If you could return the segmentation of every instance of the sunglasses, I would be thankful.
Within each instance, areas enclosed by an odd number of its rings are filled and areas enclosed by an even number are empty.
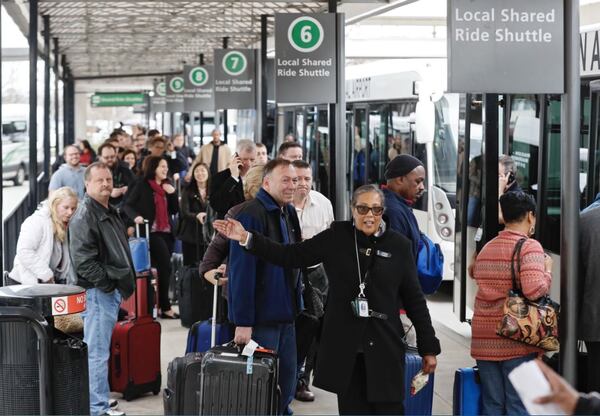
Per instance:
[[[380,216],[382,215],[384,211],[384,207],[378,206],[376,206],[370,207],[362,205],[358,205],[354,207],[360,215],[365,215],[370,211],[376,216]]]

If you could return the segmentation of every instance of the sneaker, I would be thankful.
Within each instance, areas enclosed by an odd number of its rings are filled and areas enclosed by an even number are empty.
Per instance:
[[[113,399],[109,401],[109,406],[111,409],[115,409],[118,408],[119,402],[115,399]]]
[[[105,416],[125,416],[126,414],[125,412],[115,409],[109,409],[102,415]]]

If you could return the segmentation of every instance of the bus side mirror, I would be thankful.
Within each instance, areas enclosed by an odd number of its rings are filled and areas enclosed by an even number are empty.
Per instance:
[[[416,131],[416,143],[423,144],[433,142],[435,131],[435,109],[434,104],[429,98],[424,100],[418,100],[416,107],[416,117],[415,121]]]

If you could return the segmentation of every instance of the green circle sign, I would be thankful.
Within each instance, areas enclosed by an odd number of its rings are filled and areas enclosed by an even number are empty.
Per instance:
[[[308,16],[303,16],[295,19],[290,25],[288,29],[288,40],[293,48],[300,52],[306,53],[314,51],[320,47],[324,38],[324,31],[322,26],[319,21],[312,17]]]
[[[191,70],[189,74],[189,81],[196,87],[200,87],[204,85],[208,82],[209,77],[208,72],[205,68],[201,67],[196,67]]]
[[[247,60],[244,54],[238,51],[232,51],[226,54],[225,54],[222,60],[222,66],[224,71],[228,74],[233,76],[237,76],[241,74],[246,70],[247,66]]]
[[[166,84],[165,82],[161,82],[157,84],[156,91],[159,96],[165,96],[166,94]]]
[[[172,91],[176,93],[180,93],[183,92],[184,88],[184,81],[182,77],[177,76],[171,79],[169,85]]]

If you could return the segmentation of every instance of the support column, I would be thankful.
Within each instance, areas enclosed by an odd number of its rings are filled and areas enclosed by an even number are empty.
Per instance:
[[[561,350],[560,358],[563,377],[572,385],[576,385],[577,377],[577,337],[578,277],[579,205],[579,160],[580,122],[579,27],[579,0],[566,0],[564,4],[565,10],[564,30],[565,36],[565,81],[566,91],[562,98],[561,115],[561,248],[560,266],[561,286],[560,342]]]
[[[348,219],[350,214],[349,209],[348,178],[347,153],[345,102],[345,25],[342,13],[336,17],[336,83],[337,103],[329,105],[329,150],[330,178],[329,189],[336,219],[341,220]],[[328,0],[328,9],[329,13],[337,13],[337,0]]]
[[[4,226],[3,228],[4,221],[0,221],[0,266],[3,272],[5,270],[4,265],[4,247],[3,243],[4,237]],[[0,215],[3,219],[3,185],[0,189]],[[0,48],[0,85],[2,85],[2,60],[1,45]],[[0,94],[0,122],[2,119],[2,94]],[[0,161],[3,160],[3,147],[0,142]],[[0,178],[4,177],[3,176],[3,167],[1,162],[0,165]],[[2,14],[0,11],[0,29],[2,26]],[[0,32],[0,45],[2,44],[2,40],[1,29]],[[3,283],[3,278],[0,282],[1,287]]]
[[[51,64],[50,59],[51,55],[50,36],[50,20],[48,14],[43,17],[44,30],[43,28],[45,68],[44,77],[44,132],[43,139],[44,161],[43,165],[44,175],[44,186],[46,186],[50,178],[50,68]]]
[[[28,33],[29,51],[29,124],[29,162],[29,194],[29,211],[33,212],[37,206],[38,202],[37,169],[37,69],[38,47],[37,39],[38,31],[38,0],[30,0],[29,5],[29,29]]]
[[[224,126],[223,137],[224,142],[227,143],[228,139],[228,113],[227,109],[223,109],[223,122]],[[223,40],[223,49],[227,49],[228,47],[228,43],[229,37],[224,37]],[[218,128],[218,125],[214,126]]]
[[[201,148],[203,144],[203,111],[199,111],[199,138],[200,136],[199,144]],[[199,55],[199,62],[200,66],[205,64],[204,54],[202,53],[200,54]],[[214,93],[214,86],[213,88],[213,95]]]
[[[75,144],[75,81],[72,73],[69,67],[68,89],[69,91],[69,133],[70,131],[69,140],[69,144]]]
[[[58,38],[53,38],[54,54],[54,103],[55,139],[55,158],[60,154],[60,141],[59,118],[59,90],[58,86],[59,80],[59,55]]]
[[[267,115],[268,109],[267,105],[268,95],[267,64],[267,60],[268,16],[263,14],[261,17],[260,63],[259,86],[258,90],[260,99],[257,114],[257,136],[255,141],[258,143],[262,143],[267,138]]]
[[[63,143],[62,150],[69,142],[69,123],[68,119],[69,115],[69,108],[68,95],[69,97],[68,88],[68,75],[69,77],[66,61],[66,56],[62,54],[61,59],[62,72],[63,90]]]

